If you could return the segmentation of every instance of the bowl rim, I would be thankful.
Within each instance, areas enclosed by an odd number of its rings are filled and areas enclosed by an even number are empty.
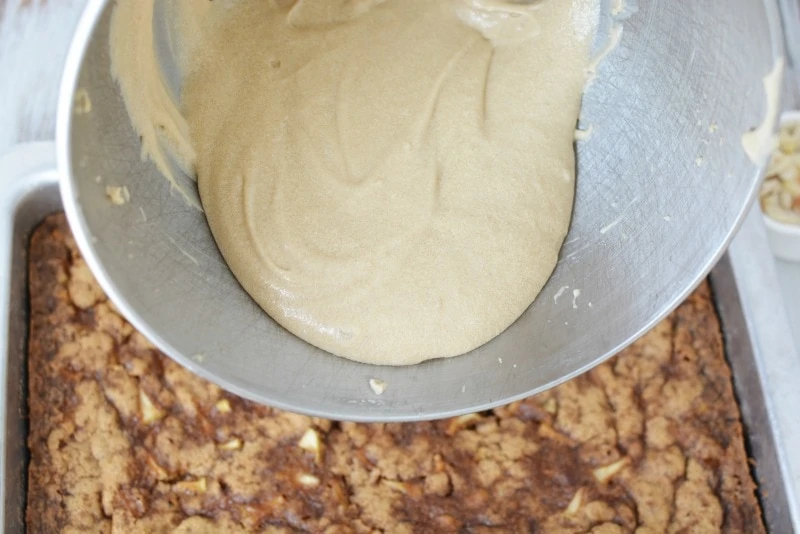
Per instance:
[[[766,225],[769,229],[783,235],[800,238],[800,225],[791,224],[778,221],[762,211],[762,215]]]
[[[782,112],[780,117],[779,124],[783,125],[790,122],[800,122],[800,110],[787,110]]]

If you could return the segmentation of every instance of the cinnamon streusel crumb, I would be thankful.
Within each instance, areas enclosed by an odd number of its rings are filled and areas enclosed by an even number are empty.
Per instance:
[[[720,328],[707,285],[702,286],[679,309],[633,346],[594,370],[551,391],[493,411],[440,421],[408,424],[366,424],[340,423],[287,413],[242,400],[197,377],[163,356],[122,318],[96,284],[77,249],[62,215],[49,217],[33,236],[30,252],[31,325],[29,366],[31,423],[28,528],[32,533],[69,532],[159,533],[254,532],[392,533],[415,532],[553,532],[558,533],[765,532],[745,452],[741,423],[724,357]]]

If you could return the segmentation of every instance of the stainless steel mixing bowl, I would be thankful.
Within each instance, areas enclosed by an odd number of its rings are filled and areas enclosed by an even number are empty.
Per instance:
[[[99,281],[126,317],[164,352],[198,374],[243,397],[293,411],[346,420],[406,420],[429,419],[482,410],[534,394],[584,372],[634,341],[676,306],[705,275],[720,256],[754,196],[760,169],[748,160],[740,142],[742,133],[762,122],[767,104],[762,80],[782,54],[780,19],[773,0],[639,0],[637,11],[624,21],[621,44],[601,66],[598,78],[586,93],[582,122],[593,127],[591,138],[578,144],[578,175],[574,219],[556,271],[534,304],[502,335],[468,355],[401,368],[377,367],[346,361],[306,344],[277,325],[244,293],[220,256],[202,213],[188,206],[150,162],[141,160],[139,143],[109,69],[108,32],[112,1],[89,0],[69,55],[59,110],[58,144],[63,200],[79,245]],[[105,185],[126,185],[131,200],[120,207],[107,201]],[[90,98],[91,112],[84,104],[77,114],[73,103],[77,90]],[[381,396],[369,389],[370,378],[383,380],[389,385]]]

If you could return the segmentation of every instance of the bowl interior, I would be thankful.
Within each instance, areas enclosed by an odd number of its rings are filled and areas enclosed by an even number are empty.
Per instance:
[[[758,0],[687,2],[648,0],[628,7],[621,44],[601,66],[598,79],[586,92],[581,122],[592,127],[592,136],[577,144],[578,176],[573,222],[555,272],[535,303],[504,334],[465,356],[403,368],[375,367],[336,358],[290,335],[267,316],[240,287],[219,254],[202,213],[187,205],[150,162],[140,159],[140,147],[109,69],[108,32],[112,2],[90,0],[71,52],[62,94],[58,141],[64,200],[77,240],[102,285],[126,316],[165,352],[199,374],[240,395],[278,407],[332,418],[355,420],[406,420],[435,418],[484,409],[547,389],[588,369],[626,346],[671,311],[714,265],[754,196],[761,170],[747,159],[740,142],[742,133],[762,122],[767,107],[761,78],[771,70],[782,47],[779,20],[773,2]],[[131,201],[119,207],[107,201],[106,185],[127,186]],[[92,104],[90,113],[74,113],[72,102],[77,89],[87,92]],[[386,381],[388,389],[377,397],[367,383],[373,377]]]

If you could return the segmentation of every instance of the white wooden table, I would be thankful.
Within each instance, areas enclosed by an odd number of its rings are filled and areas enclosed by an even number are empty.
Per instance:
[[[86,0],[0,0],[0,86],[0,153],[4,153],[14,144],[25,141],[53,139],[54,134],[54,122],[58,90],[64,60],[75,25]]]

